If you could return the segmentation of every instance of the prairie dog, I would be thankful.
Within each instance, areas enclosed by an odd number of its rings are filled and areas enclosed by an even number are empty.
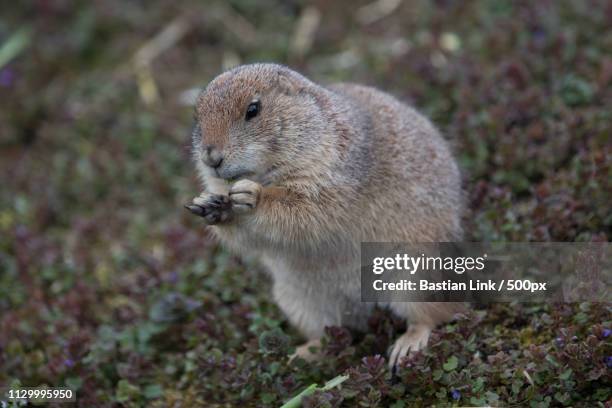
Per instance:
[[[309,345],[316,344],[323,334],[325,326],[342,325],[363,330],[373,305],[360,302],[360,243],[368,241],[413,243],[458,240],[462,237],[461,216],[463,207],[459,170],[446,142],[426,118],[393,97],[374,88],[353,84],[318,85],[289,68],[274,64],[253,64],[238,67],[218,75],[201,93],[196,104],[196,124],[193,134],[193,154],[205,191],[187,208],[201,215],[223,244],[240,254],[255,253],[272,277],[274,298],[288,318],[310,341],[296,351],[307,358]],[[389,362],[392,367],[407,353],[424,347],[434,326],[451,319],[460,306],[448,303],[391,303],[384,305],[409,323],[408,329],[391,348]]]

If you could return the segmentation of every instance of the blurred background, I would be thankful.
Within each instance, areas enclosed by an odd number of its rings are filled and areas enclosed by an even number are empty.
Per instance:
[[[441,329],[433,338],[432,354],[419,356],[397,381],[380,368],[380,355],[402,323],[383,313],[373,318],[371,334],[360,337],[340,328],[329,331],[328,362],[292,367],[286,365],[286,348],[300,340],[269,300],[268,282],[257,273],[257,266],[230,256],[210,240],[202,223],[181,207],[200,191],[190,159],[190,133],[193,122],[193,100],[198,90],[223,70],[244,63],[266,61],[286,64],[319,82],[350,81],[373,85],[391,93],[427,114],[455,147],[464,175],[470,211],[466,218],[470,240],[547,241],[608,241],[612,235],[612,2],[603,0],[567,1],[295,1],[81,1],[43,0],[1,4],[0,18],[0,385],[67,385],[78,391],[81,406],[186,406],[220,404],[277,405],[312,382],[322,382],[350,369],[352,394],[318,393],[308,404],[385,406],[405,400],[415,404],[515,402],[545,404],[603,404],[610,396],[610,310],[606,305],[496,306],[473,316],[480,324],[460,322]]]

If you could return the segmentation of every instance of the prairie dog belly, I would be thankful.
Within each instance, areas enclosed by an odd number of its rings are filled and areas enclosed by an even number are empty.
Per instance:
[[[291,258],[279,256],[275,254],[266,254],[261,258],[261,262],[273,279],[274,295],[277,301],[283,305],[285,310],[294,310],[296,314],[300,314],[301,310],[317,310],[316,316],[324,320],[327,326],[346,326],[362,330],[366,329],[367,318],[375,304],[361,302],[359,258],[355,256],[350,259],[337,257],[329,258],[318,258],[317,263],[311,258]]]

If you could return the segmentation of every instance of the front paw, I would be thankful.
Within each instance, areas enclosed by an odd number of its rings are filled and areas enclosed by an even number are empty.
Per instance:
[[[190,211],[195,214],[204,218],[207,224],[212,225],[228,221],[231,217],[231,205],[229,197],[223,195],[208,193],[204,192],[198,197],[194,198],[193,204],[184,206]]]
[[[249,180],[244,179],[238,181],[232,185],[229,192],[229,196],[232,206],[233,211],[240,213],[247,213],[254,210],[257,206],[261,193],[262,188],[260,184]]]

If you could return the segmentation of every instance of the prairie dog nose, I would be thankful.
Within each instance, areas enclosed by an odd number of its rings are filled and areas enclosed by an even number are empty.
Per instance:
[[[216,147],[212,145],[204,145],[203,150],[202,159],[205,164],[213,168],[218,168],[221,164],[223,160],[223,155],[221,151]]]

